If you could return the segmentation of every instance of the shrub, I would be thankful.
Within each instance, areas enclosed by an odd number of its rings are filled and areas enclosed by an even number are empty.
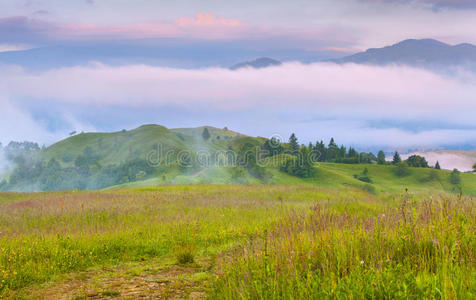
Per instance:
[[[440,180],[438,172],[436,170],[432,170],[429,174],[429,175],[425,177],[420,179],[420,182],[427,182],[438,181]]]
[[[370,177],[366,176],[364,176],[354,175],[354,178],[360,181],[368,183],[372,183],[372,181]]]
[[[370,184],[366,184],[362,186],[362,189],[367,192],[372,194],[376,194],[376,190],[374,186]]]
[[[404,162],[400,162],[396,164],[394,170],[395,175],[396,175],[399,177],[404,177],[409,175],[410,173],[410,171],[407,164]]]
[[[176,253],[176,258],[178,263],[181,264],[189,264],[194,262],[194,256],[195,256],[193,252],[189,251],[189,249],[183,249],[183,251],[180,251]]]
[[[461,183],[460,171],[459,171],[456,169],[455,169],[451,172],[450,177],[450,183],[456,185],[457,185]]]
[[[228,170],[230,170],[232,180],[234,183],[245,184],[247,183],[246,173],[247,173],[245,168],[236,166],[238,167],[232,167]]]

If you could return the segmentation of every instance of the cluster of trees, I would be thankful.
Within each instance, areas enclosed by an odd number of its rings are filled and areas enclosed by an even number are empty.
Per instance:
[[[299,144],[296,136],[293,132],[290,137],[288,143],[284,145],[274,138],[268,140],[264,143],[263,148],[268,155],[272,156],[280,154],[287,154],[291,156],[281,165],[281,171],[285,172],[294,176],[305,178],[312,177],[315,171],[313,166],[315,162],[328,162],[354,164],[364,163],[369,164],[376,162],[378,158],[372,153],[358,152],[352,147],[347,148],[343,145],[339,146],[332,137],[326,147],[322,140],[313,144],[311,143],[307,146]]]
[[[372,153],[358,152],[352,147],[347,148],[344,145],[338,146],[333,137],[327,145],[327,147],[322,140],[317,142],[314,144],[311,143],[307,146],[303,145],[299,145],[296,135],[293,133],[290,137],[288,143],[284,145],[279,142],[276,138],[269,139],[264,143],[263,148],[269,156],[272,156],[280,154],[288,154],[294,156],[298,156],[302,148],[307,148],[307,155],[311,155],[315,162],[324,162],[345,163],[350,164],[367,163],[369,164],[377,161],[377,157]]]
[[[291,175],[303,178],[313,177],[314,173],[314,165],[313,167],[314,162],[313,158],[310,152],[307,147],[301,147],[298,151],[289,158],[284,161],[280,168],[280,170]]]
[[[47,191],[52,190],[75,189],[98,189],[117,184],[129,182],[141,179],[153,173],[155,169],[142,159],[134,159],[126,161],[117,165],[109,165],[103,166],[99,163],[99,159],[89,147],[84,150],[82,154],[74,158],[72,165],[62,166],[62,163],[55,158],[44,160],[40,159],[40,154],[43,150],[33,143],[26,142],[24,143],[15,143],[6,147],[5,152],[7,156],[15,165],[9,176],[8,181],[5,180],[0,183],[0,189],[5,190],[11,189],[28,191],[33,190],[42,190]]]
[[[407,160],[403,161],[399,153],[395,151],[393,158],[391,162],[387,162],[385,159],[385,154],[383,151],[379,151],[378,155],[377,156],[377,163],[382,165],[386,164],[390,164],[396,165],[402,163],[406,163],[408,167],[428,168],[430,167],[424,156],[414,155],[410,156]],[[438,161],[435,166],[436,169],[440,169],[440,166]]]
[[[403,160],[398,152],[395,152],[392,161],[387,162],[385,152],[379,151],[376,157],[373,153],[357,152],[353,147],[338,146],[332,137],[327,147],[322,140],[313,144],[311,143],[307,146],[303,145],[299,145],[296,135],[292,133],[287,144],[283,144],[275,138],[267,139],[262,147],[267,156],[273,156],[281,154],[289,154],[291,157],[286,160],[281,166],[281,171],[300,177],[311,177],[314,172],[313,165],[314,162],[328,162],[354,164],[369,164],[376,163],[382,165],[395,165],[394,171],[396,175],[402,177],[410,174],[409,167],[422,168],[430,168],[429,164],[423,156],[417,155],[413,155]],[[365,174],[360,175],[355,175],[356,178],[364,182],[370,183],[371,179]],[[434,169],[441,169],[439,162],[436,162]],[[476,172],[476,163],[473,170]]]
[[[395,152],[391,164],[395,165],[394,173],[398,176],[401,177],[407,176],[411,173],[408,167],[421,168],[430,168],[429,164],[424,157],[417,155],[413,155],[407,158],[404,162],[398,152]],[[435,180],[435,174],[437,173],[432,173],[429,177],[424,179],[423,181]],[[441,169],[438,160],[433,168],[438,170]],[[386,162],[382,163],[379,159],[379,164],[389,164]],[[380,151],[378,156],[380,157]]]

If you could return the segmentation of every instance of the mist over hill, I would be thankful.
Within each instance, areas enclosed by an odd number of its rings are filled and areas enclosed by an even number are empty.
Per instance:
[[[324,186],[346,184],[366,189],[375,189],[375,187],[363,185],[372,183],[372,179],[365,174],[356,173],[356,169],[374,166],[387,177],[394,178],[394,167],[385,163],[385,154],[380,151],[378,155],[370,152],[357,152],[354,148],[340,145],[333,139],[328,142],[318,141],[303,146],[293,133],[287,142],[272,138],[251,137],[226,128],[221,129],[209,126],[169,129],[161,125],[148,124],[132,130],[104,133],[71,133],[70,137],[60,141],[46,148],[32,142],[10,142],[2,151],[5,155],[4,163],[8,162],[9,168],[0,180],[0,190],[29,192],[34,191],[65,190],[77,189],[84,190],[99,189],[122,186],[195,183],[248,184],[280,184],[292,182],[303,184],[311,180],[315,181]],[[440,157],[442,168],[455,169],[459,160],[445,160]],[[415,172],[416,183],[423,182],[429,170]],[[469,171],[471,167],[470,160],[476,157],[462,152],[458,155],[467,155],[466,162],[462,171]],[[328,173],[335,167],[331,164],[337,164],[338,174],[333,173],[331,181]],[[430,169],[426,161],[424,166],[412,167]],[[455,187],[449,184],[445,189],[451,190]],[[429,156],[431,167],[435,163]],[[415,184],[407,180],[408,184]]]
[[[153,177],[160,177],[164,184],[180,174],[192,175],[202,169],[219,164],[222,155],[232,155],[243,152],[243,148],[262,144],[262,138],[252,138],[227,129],[221,129],[210,127],[168,129],[158,125],[144,125],[133,130],[108,133],[85,133],[75,134],[42,150],[36,143],[26,142],[11,142],[6,148],[11,167],[7,175],[8,183],[4,180],[0,185],[0,189],[20,191],[30,191],[68,189],[98,189],[114,185],[132,182]]]

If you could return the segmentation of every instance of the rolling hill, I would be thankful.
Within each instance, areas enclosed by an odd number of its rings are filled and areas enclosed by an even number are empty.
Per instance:
[[[268,157],[258,163],[260,169],[258,174],[248,165],[239,164],[244,159],[247,163],[254,156],[256,147],[261,147],[266,140],[258,137],[250,137],[225,128],[221,129],[209,126],[171,129],[158,125],[145,125],[135,129],[109,133],[83,133],[72,136],[40,151],[34,160],[19,160],[19,166],[10,176],[8,184],[4,184],[3,190],[18,191],[29,191],[75,189],[94,189],[136,187],[169,184],[248,184],[307,185],[339,189],[348,187],[361,189],[374,193],[382,193],[402,191],[407,188],[413,191],[430,192],[462,192],[476,196],[476,174],[460,174],[460,184],[451,184],[450,179],[450,171],[418,168],[410,168],[409,175],[402,177],[396,176],[393,165],[326,163],[315,163],[315,174],[309,178],[295,177],[281,171],[280,167],[290,156],[284,154]],[[368,180],[359,180],[366,168]],[[202,135],[205,130],[210,134],[206,140]]]
[[[258,143],[259,138],[252,138],[227,129],[221,129],[209,126],[205,126],[194,128],[183,128],[171,129],[158,125],[144,125],[132,130],[126,130],[110,133],[82,133],[68,138],[52,145],[45,150],[41,155],[44,160],[57,159],[63,167],[73,166],[75,158],[79,156],[91,156],[98,164],[103,165],[119,164],[130,160],[139,159],[164,160],[168,154],[171,161],[180,153],[191,153],[199,151],[211,154],[219,150],[239,149],[244,142]],[[177,168],[176,164],[163,161],[162,168]],[[202,134],[206,127],[211,136],[206,142],[203,138]]]

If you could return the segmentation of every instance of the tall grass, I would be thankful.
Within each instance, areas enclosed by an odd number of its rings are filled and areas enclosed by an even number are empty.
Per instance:
[[[214,299],[294,299],[349,298],[450,298],[471,299],[476,295],[475,236],[476,212],[472,198],[454,197],[431,200],[429,194],[405,195],[385,194],[374,195],[352,188],[329,190],[308,186],[201,186],[175,186],[94,192],[71,192],[28,194],[0,194],[0,298],[19,298],[40,283],[59,281],[68,273],[137,261],[174,261],[179,264],[197,263],[203,259],[214,262],[207,271],[216,278],[208,295]]]
[[[335,192],[306,187],[232,186],[170,186],[166,187],[100,192],[72,192],[29,194],[1,194],[4,199],[0,204],[0,298],[10,295],[14,292],[34,284],[61,278],[62,274],[91,268],[157,258],[177,259],[178,263],[189,263],[198,257],[211,256],[243,241],[267,228],[271,228],[289,209],[302,209],[309,206],[315,198],[341,199],[346,192]]]
[[[476,295],[476,238],[475,234],[476,216],[475,205],[472,199],[459,197],[413,202],[404,197],[400,206],[385,207],[375,216],[375,210],[367,210],[362,206],[360,214],[352,214],[332,206],[317,204],[306,212],[289,215],[271,231],[265,232],[260,239],[252,240],[222,258],[221,268],[211,296],[223,299],[411,299],[474,299]]]

